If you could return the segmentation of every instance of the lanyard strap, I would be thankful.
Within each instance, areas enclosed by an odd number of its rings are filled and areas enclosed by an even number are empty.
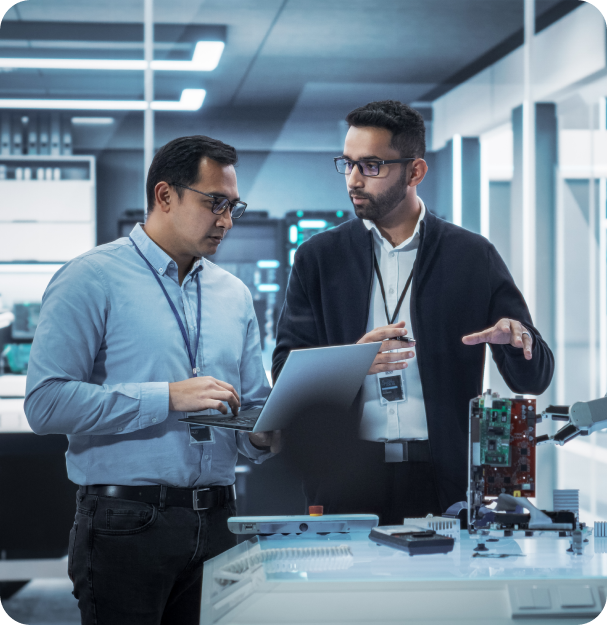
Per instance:
[[[373,248],[374,267],[378,279],[385,308],[386,317],[389,325],[394,323],[397,317],[407,292],[410,286],[413,277],[413,273],[415,265],[415,260],[412,269],[404,288],[401,294],[394,312],[392,318],[390,318],[387,305],[387,301],[382,276],[375,252],[374,247]]]
[[[132,238],[133,237],[129,237],[135,249],[148,266],[162,290],[166,298],[177,321],[187,349],[192,371],[194,377],[197,377],[196,357],[200,338],[201,320],[201,290],[199,272],[196,276],[197,282],[197,301],[198,305],[197,316],[197,327],[195,348],[193,354],[192,352],[188,335],[182,321],[174,304],[152,265],[142,253]]]

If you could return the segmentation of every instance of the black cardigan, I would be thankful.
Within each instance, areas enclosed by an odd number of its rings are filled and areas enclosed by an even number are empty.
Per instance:
[[[491,345],[493,357],[503,378],[513,393],[542,394],[551,382],[554,366],[552,352],[533,325],[525,302],[506,266],[493,245],[483,237],[439,219],[428,211],[420,226],[420,240],[412,283],[411,316],[428,425],[429,438],[442,509],[466,497],[468,429],[468,402],[481,393],[484,362],[484,344],[466,347],[461,340],[463,336],[486,329],[502,318],[518,320],[528,329],[533,338],[533,359],[526,362],[522,350],[508,345]],[[297,250],[287,289],[285,302],[278,322],[277,343],[273,356],[272,374],[276,380],[291,349],[356,343],[365,333],[368,320],[373,273],[372,234],[359,219],[353,219],[334,229],[314,236]],[[353,418],[351,427],[358,428],[358,421]]]

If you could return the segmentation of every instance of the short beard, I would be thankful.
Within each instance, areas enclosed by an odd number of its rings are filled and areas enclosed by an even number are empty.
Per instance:
[[[354,192],[354,196],[368,199],[367,205],[354,205],[355,214],[359,218],[374,221],[380,220],[393,211],[406,197],[408,190],[407,178],[405,169],[404,175],[390,188],[376,196],[362,192]]]

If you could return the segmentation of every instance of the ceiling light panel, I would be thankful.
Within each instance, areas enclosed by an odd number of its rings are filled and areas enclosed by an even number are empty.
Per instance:
[[[118,71],[144,71],[147,67],[147,62],[143,60],[97,59],[59,59],[37,58],[17,58],[5,57],[0,59],[0,68],[23,69],[93,70]],[[151,64],[152,69],[158,71],[213,71],[217,66],[221,58],[225,45],[223,41],[201,41],[196,44],[192,61],[175,61],[153,60]]]
[[[143,111],[147,109],[147,102],[140,100],[78,100],[56,99],[0,99],[0,109],[19,109],[74,110],[94,110]],[[151,103],[151,109],[161,111],[196,111],[200,109],[207,92],[203,89],[183,89],[179,102],[173,101],[155,101]]]

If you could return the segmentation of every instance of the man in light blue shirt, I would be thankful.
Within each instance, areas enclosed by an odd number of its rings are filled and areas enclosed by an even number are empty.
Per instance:
[[[67,263],[54,277],[45,293],[29,365],[25,411],[31,427],[37,434],[60,433],[68,435],[67,467],[69,478],[79,486],[76,518],[70,537],[68,568],[84,624],[198,624],[203,561],[235,544],[225,520],[235,513],[233,481],[238,452],[259,463],[278,449],[277,435],[244,433],[226,429],[193,429],[178,420],[186,411],[215,410],[236,413],[240,405],[263,401],[269,390],[261,359],[259,330],[250,293],[241,281],[203,258],[213,253],[247,205],[239,201],[234,165],[237,159],[235,149],[216,140],[199,136],[176,139],[159,150],[150,168],[147,181],[148,219],[144,227],[137,225],[128,237],[98,247]]]

